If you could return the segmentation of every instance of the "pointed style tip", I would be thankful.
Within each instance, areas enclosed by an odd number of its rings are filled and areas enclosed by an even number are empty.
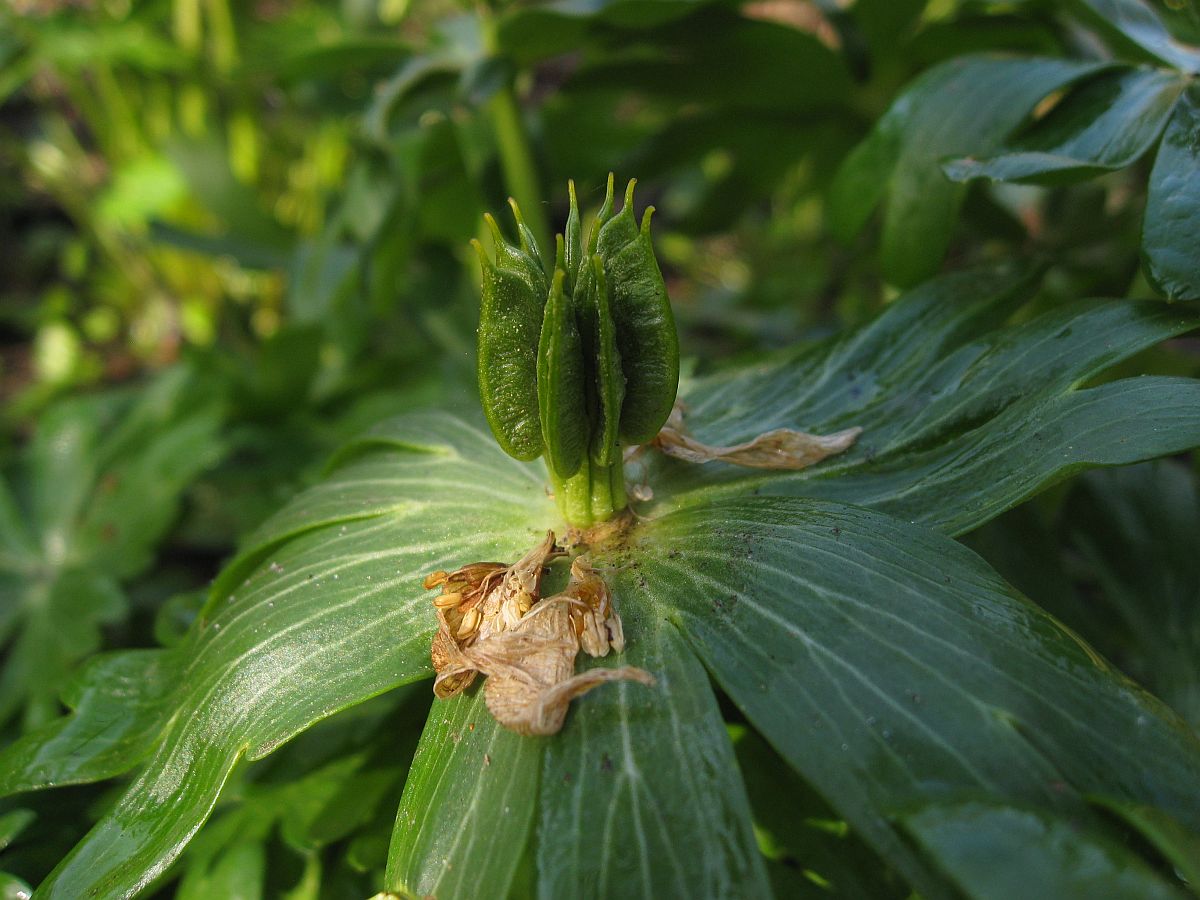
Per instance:
[[[643,214],[640,229],[643,235],[649,236],[651,220],[656,208],[651,205],[646,208]]]
[[[484,214],[484,219],[492,235],[493,239],[498,246],[502,245],[504,241],[503,235],[497,222],[490,212]]]
[[[485,270],[492,264],[482,243],[477,238],[471,238],[470,244],[476,252],[479,258],[481,265]]]
[[[518,204],[514,197],[509,196],[507,201],[513,213],[514,219],[519,226],[526,226]]]
[[[631,178],[628,182],[624,197],[624,205],[623,209],[629,210],[632,214],[632,207],[635,187],[637,182],[636,178]]]

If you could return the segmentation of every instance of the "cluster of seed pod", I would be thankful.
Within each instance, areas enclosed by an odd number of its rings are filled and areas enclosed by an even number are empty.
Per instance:
[[[678,383],[678,341],[666,288],[654,254],[650,234],[651,206],[638,223],[633,210],[634,181],[629,182],[621,212],[614,214],[613,178],[610,174],[605,201],[585,241],[573,182],[569,185],[570,207],[564,235],[557,236],[553,266],[548,272],[536,241],[513,202],[519,245],[507,243],[493,217],[485,216],[496,246],[493,261],[476,240],[482,268],[482,298],[478,347],[478,374],[482,405],[492,430],[503,449],[517,459],[532,460],[544,454],[555,480],[564,481],[590,466],[620,467],[622,445],[639,445],[654,438],[672,410]]]

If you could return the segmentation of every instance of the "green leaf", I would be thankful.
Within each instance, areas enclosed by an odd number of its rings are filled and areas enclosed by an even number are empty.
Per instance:
[[[849,334],[690,381],[681,389],[688,429],[705,444],[732,445],[779,426],[826,434],[857,425],[865,430],[851,449],[812,468],[786,473],[710,464],[700,468],[655,456],[647,464],[646,477],[666,507],[748,492],[822,497],[871,507],[954,534],[966,532],[1051,484],[1087,466],[1124,464],[1200,445],[1200,381],[1174,378],[1131,378],[1084,389],[1079,386],[1125,357],[1200,326],[1200,316],[1147,301],[1089,301],[1057,309],[1022,324],[994,331],[991,327],[1010,312],[1023,289],[1020,276],[982,270],[938,278],[892,302],[877,319]]]
[[[734,738],[736,753],[752,806],[756,832],[765,857],[801,874],[800,888],[809,890],[805,896],[902,900],[911,893],[911,889],[871,850],[806,782],[796,774],[759,734],[743,726],[729,726]]]
[[[1200,892],[1200,833],[1186,829],[1175,819],[1160,809],[1142,804],[1137,804],[1100,797],[1091,797],[1093,803],[1115,814],[1128,824],[1134,827],[1175,867],[1179,874],[1189,885],[1194,893]]]
[[[657,686],[614,684],[579,700],[565,729],[552,739],[521,738],[499,728],[486,710],[481,693],[434,705],[398,816],[389,861],[388,887],[441,898],[507,895],[536,815],[538,894],[547,897],[768,896],[765,875],[749,824],[749,809],[721,717],[702,668],[635,578],[613,586],[633,638],[621,661],[655,672]],[[479,835],[497,836],[481,844]]]
[[[831,201],[836,231],[846,239],[864,224],[872,208],[886,193],[881,256],[884,275],[895,284],[908,287],[935,273],[948,247],[965,188],[946,180],[939,163],[948,157],[985,155],[995,150],[1045,96],[1103,68],[1100,64],[1051,59],[975,55],[954,59],[928,70],[899,96],[863,143],[847,158],[833,183]]]
[[[34,728],[51,720],[59,710],[57,698],[76,662],[100,648],[101,626],[121,620],[127,609],[120,583],[142,572],[151,561],[158,544],[179,513],[183,492],[202,471],[216,463],[227,449],[218,432],[224,416],[221,403],[191,369],[178,366],[137,391],[118,391],[61,401],[41,416],[36,434],[12,473],[16,491],[0,485],[0,589],[9,601],[0,617],[0,641],[7,645],[0,677],[0,723],[22,710],[25,728]]]
[[[1176,462],[1163,460],[1139,466],[1087,474],[1072,490],[1062,513],[1062,531],[1073,558],[1083,563],[1088,602],[1072,625],[1135,678],[1155,692],[1194,726],[1200,725],[1200,553],[1200,494],[1194,473]]]
[[[1090,177],[1134,164],[1157,142],[1187,81],[1177,73],[1152,69],[1125,69],[1102,73],[1085,83],[1017,138],[1001,149],[1001,154],[987,159],[959,159],[942,166],[948,177],[958,182],[980,178],[1028,183],[1061,183]]]
[[[1154,285],[1171,300],[1200,300],[1200,251],[1191,236],[1200,230],[1200,185],[1195,175],[1200,163],[1200,85],[1193,84],[1182,96],[1166,128],[1150,178],[1142,237],[1146,273]]]
[[[0,794],[95,781],[124,772],[148,755],[167,715],[175,661],[164,651],[144,650],[100,656],[89,661],[65,689],[63,699],[76,715],[61,718],[29,733],[0,752]]]
[[[1076,0],[1076,5],[1089,13],[1092,20],[1106,27],[1108,33],[1127,42],[1127,46],[1139,48],[1153,57],[1187,72],[1200,72],[1200,49],[1183,43],[1172,36],[1157,13],[1145,0]]]
[[[977,801],[937,803],[903,818],[903,827],[972,900],[1006,900],[1017,895],[1037,900],[1085,900],[1101,896],[1115,900],[1180,900],[1182,895],[1129,850],[1097,834],[1083,831],[1072,821],[1045,812]]]
[[[210,813],[226,778],[239,758],[258,759],[315,722],[354,703],[429,674],[428,650],[434,622],[421,583],[426,572],[468,559],[516,559],[538,531],[530,524],[553,521],[552,508],[536,471],[501,455],[487,432],[438,414],[401,420],[347,451],[329,480],[296,503],[297,510],[316,512],[315,521],[287,508],[260,530],[258,540],[229,568],[201,622],[177,651],[175,668],[164,675],[172,685],[170,708],[152,754],[122,797],[40,888],[46,897],[120,894],[143,887],[167,866]],[[79,728],[87,727],[83,717],[105,712],[97,705],[80,711]]]
[[[0,900],[28,900],[32,894],[32,889],[24,880],[14,875],[4,872],[0,872]]]
[[[614,599],[623,618],[630,645],[619,661],[651,671],[658,683],[653,687],[621,682],[597,690],[577,701],[563,731],[548,742],[541,783],[537,855],[540,897],[770,897],[764,867],[750,827],[750,810],[728,737],[704,670],[670,621],[669,598],[641,571],[625,567],[612,570]]]
[[[709,0],[557,0],[553,2],[511,8],[498,22],[498,41],[506,52],[519,62],[528,63],[551,56],[576,50],[590,28],[603,24],[629,29],[655,28],[691,14]]]
[[[726,693],[768,740],[876,850],[898,866],[923,894],[931,883],[930,874],[898,837],[888,819],[905,806],[964,790],[1087,813],[1082,794],[1102,792],[1157,805],[1193,827],[1199,821],[1193,789],[1200,774],[1200,741],[1176,716],[1118,675],[1086,645],[1004,583],[973,553],[937,533],[852,506],[787,498],[754,498],[698,505],[648,522],[611,564],[639,563],[637,573]]]
[[[396,819],[385,881],[390,890],[422,896],[505,899],[525,848],[533,821],[543,741],[522,737],[500,727],[485,708],[482,690],[434,704],[415,756]]]

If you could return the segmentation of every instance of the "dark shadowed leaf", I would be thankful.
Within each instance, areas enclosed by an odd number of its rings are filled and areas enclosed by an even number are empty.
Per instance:
[[[963,790],[1058,807],[1086,818],[1085,794],[1116,791],[1123,797],[1160,806],[1193,827],[1200,822],[1194,787],[1200,772],[1200,743],[1181,720],[1112,670],[1094,651],[994,575],[976,555],[937,533],[854,507],[790,498],[760,498],[699,505],[647,523],[614,562],[637,562],[652,602],[673,610],[671,618],[725,691],[772,744],[876,850],[895,863],[923,894],[930,875],[895,832],[888,818],[906,805]]]
[[[868,136],[845,161],[832,187],[831,205],[835,230],[845,239],[860,229],[879,199],[885,197],[881,259],[887,280],[907,287],[935,273],[949,244],[965,188],[947,180],[939,165],[945,158],[965,155],[980,156],[993,152],[1044,96],[1102,68],[1099,64],[1050,59],[1001,57],[980,55],[959,57],[930,69],[904,90]]]
[[[1150,178],[1143,228],[1143,250],[1147,275],[1157,288],[1174,300],[1200,300],[1200,247],[1192,236],[1200,232],[1200,180],[1196,176],[1200,163],[1200,86],[1193,84],[1182,96],[1165,131]]]
[[[1142,804],[1135,804],[1103,797],[1091,797],[1092,803],[1113,813],[1140,833],[1177,871],[1194,893],[1200,893],[1200,832],[1186,828],[1176,819],[1160,809]]]
[[[218,432],[222,411],[191,371],[181,367],[169,372],[144,388],[71,399],[52,407],[40,419],[36,435],[12,473],[13,488],[0,484],[0,623],[0,643],[6,646],[0,679],[0,723],[21,712],[27,729],[49,722],[59,711],[58,698],[75,663],[99,648],[101,627],[124,618],[127,608],[120,582],[140,573],[150,563],[157,545],[178,514],[184,490],[200,472],[214,464],[226,450]]]
[[[1104,836],[1079,829],[1077,823],[1046,812],[977,801],[934,804],[902,819],[904,828],[956,884],[973,900],[1007,900],[1017,895],[1034,900],[1088,900],[1101,896],[1115,900],[1182,900],[1182,894],[1126,848]]]

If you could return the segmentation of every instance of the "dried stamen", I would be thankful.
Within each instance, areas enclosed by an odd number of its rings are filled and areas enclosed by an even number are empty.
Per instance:
[[[605,584],[583,556],[573,560],[569,583],[561,594],[542,600],[539,591],[547,562],[563,554],[551,533],[512,567],[493,563],[469,565],[451,574],[435,573],[425,580],[428,587],[443,586],[443,594],[435,600],[439,627],[430,652],[436,673],[434,695],[444,699],[464,690],[480,672],[487,676],[484,700],[501,725],[523,734],[553,734],[561,728],[570,700],[603,682],[625,679],[653,685],[651,675],[635,667],[597,668],[573,675],[574,660],[581,648],[593,656],[606,655],[610,647],[620,652],[624,646],[623,630]],[[441,601],[452,594],[461,595],[461,602]]]

